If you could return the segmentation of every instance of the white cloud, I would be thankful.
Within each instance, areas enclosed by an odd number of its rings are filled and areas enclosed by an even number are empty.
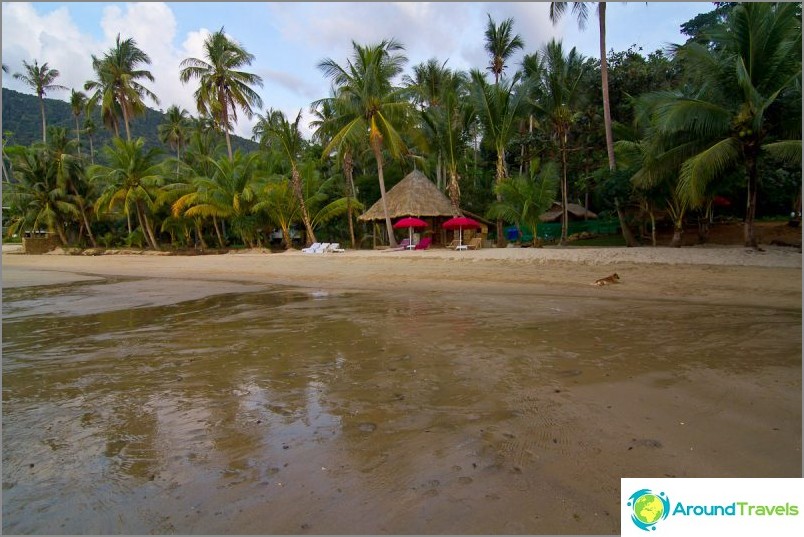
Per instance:
[[[48,63],[49,67],[60,71],[60,76],[55,83],[72,88],[83,89],[83,84],[92,74],[90,54],[99,52],[101,46],[94,39],[81,33],[71,18],[67,8],[61,7],[49,13],[39,16],[30,3],[3,3],[2,34],[3,63],[8,65],[12,74],[23,70],[22,60],[32,63],[35,58],[40,64]],[[23,83],[10,77],[4,77],[3,84],[8,88],[30,93]],[[47,95],[53,98],[68,99],[69,92],[55,91]]]

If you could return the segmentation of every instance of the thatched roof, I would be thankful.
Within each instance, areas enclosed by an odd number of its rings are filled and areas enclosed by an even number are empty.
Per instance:
[[[581,220],[585,218],[590,219],[595,219],[598,217],[596,213],[589,211],[580,205],[572,203],[567,204],[568,217],[571,219]],[[554,202],[550,210],[542,214],[539,218],[541,222],[550,222],[561,221],[562,213],[561,204]]]
[[[450,200],[420,171],[414,170],[386,193],[386,201],[389,215],[392,219],[409,216],[420,217],[455,216],[456,213]],[[382,200],[380,199],[358,218],[363,221],[384,220],[385,216],[382,205]]]

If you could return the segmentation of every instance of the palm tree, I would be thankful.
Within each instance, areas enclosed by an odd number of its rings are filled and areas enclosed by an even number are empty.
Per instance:
[[[491,14],[487,14],[488,18],[487,27],[485,33],[485,43],[484,47],[491,57],[489,66],[487,69],[494,73],[495,79],[497,85],[506,67],[505,63],[512,54],[524,47],[524,43],[518,34],[513,36],[513,18],[505,19],[498,27],[494,22],[490,15]]]
[[[561,185],[562,205],[562,229],[560,244],[565,244],[567,240],[568,218],[567,210],[568,198],[568,166],[567,159],[569,138],[571,129],[578,116],[577,107],[580,90],[579,83],[585,70],[584,59],[574,47],[565,55],[561,42],[552,40],[543,47],[542,53],[545,63],[545,68],[542,72],[540,98],[534,105],[552,129],[552,135],[557,143],[561,157],[562,167]]]
[[[76,136],[78,144],[77,148],[79,157],[80,157],[80,135],[79,118],[84,111],[87,103],[87,98],[84,93],[73,89],[71,92],[70,101],[71,110],[75,120],[76,132]]]
[[[306,247],[315,242],[317,243],[302,189],[302,185],[298,167],[298,162],[303,144],[303,140],[299,127],[302,115],[301,109],[294,122],[290,123],[281,112],[275,122],[268,124],[266,134],[274,143],[290,164],[291,170],[291,183],[301,211],[302,220],[307,236]]]
[[[91,193],[91,186],[86,179],[84,162],[80,157],[76,157],[79,142],[68,138],[66,129],[59,127],[50,127],[48,130],[50,135],[46,148],[50,160],[55,169],[56,178],[60,187],[70,196],[70,200],[77,209],[81,217],[80,226],[85,229],[93,247],[98,247],[92,232],[87,211],[92,206]]]
[[[613,171],[616,167],[613,139],[608,80],[608,67],[606,53],[606,2],[598,2],[597,7],[599,23],[599,42],[601,69],[601,83],[603,99],[604,117],[604,124],[609,165],[609,169]],[[588,8],[586,2],[573,2],[572,13],[576,15],[580,29],[584,28],[588,19]],[[549,15],[552,22],[556,24],[566,11],[568,2],[551,2]]]
[[[52,233],[56,234],[63,245],[67,245],[68,241],[65,231],[65,224],[69,218],[77,216],[78,211],[57,176],[57,169],[53,164],[51,156],[44,146],[32,147],[16,146],[8,149],[9,156],[13,163],[15,181],[4,184],[4,191],[8,191],[8,198],[4,197],[4,201],[8,200],[13,215],[7,232],[9,236],[30,230],[35,232],[44,226]]]
[[[145,108],[142,98],[146,96],[159,105],[158,97],[139,83],[138,79],[146,79],[153,82],[154,78],[149,71],[137,68],[142,64],[149,65],[151,61],[149,56],[139,48],[133,38],[122,40],[118,33],[115,45],[101,58],[92,55],[92,63],[96,76],[96,80],[85,82],[84,90],[95,90],[93,101],[101,100],[105,116],[116,115],[117,109],[122,114],[127,140],[131,141],[130,121],[133,116],[144,114]]]
[[[338,123],[340,116],[336,113],[337,99],[329,98],[316,101],[311,104],[310,112],[314,117],[309,126],[314,129],[313,138],[324,146],[328,146],[335,134],[342,128]],[[354,229],[353,211],[357,195],[354,183],[354,161],[353,157],[354,147],[345,138],[337,149],[337,158],[341,163],[344,179],[344,189],[347,208],[346,212],[349,230],[350,244],[353,249],[357,247]]]
[[[523,80],[520,84],[520,78],[518,74],[509,80],[503,79],[498,84],[492,85],[486,82],[483,72],[474,69],[471,73],[470,95],[475,112],[483,128],[484,140],[494,148],[497,156],[496,165],[495,182],[499,183],[508,176],[506,161],[506,148],[515,133],[516,122],[524,107],[529,90],[530,80]],[[502,219],[497,218],[497,246],[504,246],[503,224]]]
[[[93,140],[94,134],[98,131],[94,121],[88,113],[84,121],[83,130],[87,135],[89,139],[90,147],[91,164],[94,164],[94,149]]]
[[[60,75],[58,70],[49,68],[47,61],[40,66],[35,59],[32,65],[23,60],[23,65],[25,68],[25,73],[15,73],[13,77],[24,82],[30,88],[34,91],[39,99],[42,122],[42,130],[43,142],[46,142],[46,121],[44,103],[44,97],[48,91],[55,90],[66,90],[69,88],[53,83]]]
[[[241,237],[244,243],[251,247],[256,239],[257,219],[254,209],[257,199],[256,192],[260,189],[254,180],[254,168],[258,154],[243,156],[238,150],[231,161],[226,156],[217,160],[207,158],[213,172],[208,176],[198,176],[193,179],[195,189],[174,202],[172,206],[173,215],[197,218],[212,218],[215,231],[221,248],[225,247],[225,233],[218,224],[218,219],[224,221],[229,220],[233,228]]]
[[[733,8],[724,27],[714,29],[707,35],[715,47],[706,47],[694,41],[676,49],[676,55],[682,58],[701,89],[696,95],[689,96],[679,93],[658,94],[653,120],[659,134],[676,142],[674,152],[681,161],[678,190],[693,208],[704,203],[708,184],[741,165],[745,171],[747,191],[744,237],[746,247],[758,248],[754,225],[762,155],[769,154],[800,164],[802,151],[800,122],[785,129],[785,116],[796,117],[801,105],[801,33],[796,4],[780,3],[745,3]]]
[[[166,144],[171,148],[176,150],[177,167],[176,172],[178,179],[179,170],[179,166],[181,159],[181,147],[186,144],[188,138],[189,122],[189,113],[184,109],[176,105],[172,105],[165,111],[165,122],[161,124],[157,127],[159,138],[161,142]]]
[[[505,179],[495,185],[495,190],[500,196],[500,200],[493,203],[489,208],[487,214],[491,218],[499,218],[516,223],[519,227],[530,229],[533,235],[533,246],[537,245],[537,226],[539,222],[539,217],[552,206],[558,186],[558,171],[555,163],[548,163],[538,174],[535,166],[529,167],[529,175],[521,175]]]
[[[290,227],[296,218],[299,210],[297,199],[289,180],[285,178],[280,178],[266,183],[260,193],[259,200],[252,208],[253,213],[262,213],[266,215],[270,223],[280,228],[282,235],[282,247],[288,249],[292,242]]]
[[[163,184],[162,165],[159,161],[159,148],[144,149],[144,138],[139,138],[133,141],[124,141],[118,137],[113,139],[111,145],[104,148],[105,155],[109,164],[92,166],[88,172],[93,181],[100,183],[104,188],[94,208],[98,214],[114,210],[121,205],[127,217],[129,236],[132,231],[130,215],[133,208],[148,245],[156,250],[160,249],[154,233],[149,214],[154,212],[156,199],[159,193],[159,187]]]
[[[353,57],[344,68],[331,59],[325,59],[317,65],[332,81],[336,92],[337,112],[341,117],[343,126],[333,137],[322,153],[326,156],[345,142],[355,144],[364,141],[365,136],[376,160],[381,198],[390,246],[396,246],[391,220],[387,208],[382,151],[387,147],[392,157],[399,157],[408,149],[399,131],[405,126],[409,116],[410,104],[404,97],[404,90],[393,85],[393,78],[400,74],[407,59],[401,52],[405,48],[395,40],[384,40],[377,45],[362,46],[353,42]]]
[[[194,95],[199,114],[214,118],[218,126],[225,134],[229,159],[234,160],[229,133],[237,119],[237,109],[240,108],[249,119],[253,116],[252,107],[262,108],[262,99],[250,86],[262,86],[262,79],[258,75],[238,70],[252,63],[254,56],[246,51],[243,47],[226,36],[223,28],[212,34],[204,41],[205,59],[187,58],[181,62],[180,80],[185,83],[194,78],[199,79],[199,86]]]

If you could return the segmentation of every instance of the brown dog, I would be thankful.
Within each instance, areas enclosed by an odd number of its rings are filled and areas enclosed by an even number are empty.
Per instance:
[[[601,286],[612,284],[619,283],[620,277],[616,272],[606,277],[596,280],[592,285]]]

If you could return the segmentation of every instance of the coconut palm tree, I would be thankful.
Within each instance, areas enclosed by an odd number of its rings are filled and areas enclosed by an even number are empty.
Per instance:
[[[23,65],[26,70],[22,73],[15,73],[13,77],[24,82],[27,86],[35,92],[39,100],[42,123],[42,130],[43,142],[46,142],[46,121],[44,103],[44,97],[48,91],[55,90],[65,90],[69,89],[53,82],[60,76],[60,72],[56,69],[51,69],[46,61],[39,67],[38,62],[35,58],[32,65],[23,60]]]
[[[116,115],[117,109],[122,114],[127,140],[131,141],[130,122],[134,116],[144,114],[145,108],[143,97],[149,97],[154,103],[159,104],[159,100],[155,94],[140,84],[139,79],[146,79],[153,82],[154,78],[149,71],[137,68],[141,65],[149,65],[151,61],[149,56],[139,48],[133,38],[122,40],[118,33],[115,45],[101,58],[92,55],[92,65],[97,79],[85,83],[84,90],[95,90],[92,100],[101,102],[104,115]]]
[[[93,140],[94,136],[97,131],[97,128],[95,123],[91,116],[88,113],[83,125],[83,131],[87,136],[89,140],[90,146],[90,150],[91,164],[94,164],[94,147]]]
[[[238,70],[253,63],[254,56],[246,51],[242,46],[226,36],[223,27],[218,31],[208,36],[204,43],[205,59],[187,58],[181,62],[180,80],[185,83],[192,79],[199,79],[199,86],[194,95],[199,114],[214,118],[219,129],[224,131],[230,162],[233,158],[230,137],[232,126],[237,120],[237,111],[238,107],[250,119],[253,115],[252,107],[262,108],[262,99],[250,86],[262,86],[262,79],[258,75]]]
[[[181,160],[181,148],[186,144],[189,134],[189,113],[184,109],[176,105],[172,105],[165,111],[165,121],[157,127],[159,139],[163,143],[167,144],[171,149],[175,149],[177,162],[176,174],[178,179],[179,167]]]
[[[676,48],[675,54],[684,59],[685,65],[700,89],[694,96],[670,92],[657,94],[653,122],[659,134],[676,142],[674,152],[681,161],[678,190],[693,208],[704,202],[708,185],[740,165],[745,170],[747,193],[744,233],[745,246],[758,248],[754,225],[762,155],[769,154],[800,164],[802,151],[800,117],[801,99],[801,23],[796,15],[799,4],[777,3],[745,3],[734,7],[723,27],[714,28],[707,36],[714,46],[708,47],[695,42]],[[785,124],[790,117],[800,119],[791,125]]]
[[[298,201],[290,181],[286,178],[277,178],[277,179],[266,182],[259,194],[259,200],[252,208],[252,212],[265,214],[269,222],[280,229],[282,233],[282,247],[288,249],[292,242],[290,227],[297,218],[299,211]]]
[[[567,212],[568,196],[568,157],[570,130],[578,117],[578,101],[581,95],[580,81],[586,68],[583,56],[578,53],[574,47],[565,55],[562,43],[552,40],[541,49],[545,68],[541,72],[542,80],[539,100],[534,105],[549,126],[553,137],[557,144],[561,156],[562,170],[561,180],[562,212],[562,228],[560,244],[565,244],[567,240],[568,216]]]
[[[487,216],[491,218],[500,218],[516,224],[520,227],[530,229],[533,235],[533,246],[537,244],[537,228],[540,216],[551,207],[557,192],[559,175],[557,167],[554,163],[548,163],[537,173],[537,166],[529,166],[529,175],[518,175],[514,177],[504,179],[495,185],[495,192],[500,195],[500,200],[493,203],[487,211]]]
[[[78,142],[68,138],[67,129],[60,127],[49,127],[49,138],[46,148],[50,160],[55,170],[57,180],[60,186],[70,197],[70,201],[75,205],[81,218],[80,223],[81,229],[85,229],[93,248],[97,246],[89,221],[88,209],[92,209],[92,188],[86,179],[84,162],[77,154]]]
[[[73,89],[70,96],[70,107],[75,120],[75,129],[77,141],[77,148],[79,157],[81,156],[80,147],[80,135],[79,118],[84,111],[87,103],[87,98],[84,93]]]
[[[485,31],[485,43],[484,47],[490,56],[490,63],[487,69],[493,73],[495,77],[495,84],[498,84],[501,77],[506,67],[505,63],[516,51],[524,48],[524,42],[518,34],[512,36],[513,30],[513,18],[505,19],[499,26],[495,24],[489,13],[488,18],[487,27]]]
[[[132,231],[130,216],[133,208],[148,245],[155,250],[160,250],[149,214],[153,214],[160,188],[164,182],[162,164],[158,161],[161,151],[157,148],[145,149],[143,137],[129,142],[118,138],[113,139],[111,145],[104,147],[105,157],[109,164],[91,166],[87,174],[104,189],[94,207],[98,214],[110,212],[122,206],[127,218],[129,236]]]
[[[313,130],[313,140],[318,142],[325,147],[329,145],[333,136],[343,127],[337,123],[341,118],[336,111],[337,101],[334,97],[312,102],[310,111],[314,118],[309,125]],[[349,230],[350,244],[353,249],[357,246],[354,229],[354,219],[353,215],[357,193],[354,182],[354,145],[344,138],[337,149],[336,158],[340,162],[344,179],[344,190],[346,202],[346,212]]]
[[[8,149],[8,155],[13,164],[15,181],[4,184],[4,201],[9,203],[12,215],[7,232],[9,236],[27,231],[37,231],[45,227],[52,233],[56,234],[63,245],[67,245],[68,241],[64,226],[68,220],[78,215],[78,211],[57,175],[57,169],[53,164],[52,157],[44,146],[16,146]]]
[[[484,140],[494,148],[497,156],[496,163],[495,182],[499,183],[509,175],[506,163],[506,149],[516,130],[517,121],[524,109],[531,84],[530,80],[520,80],[519,73],[510,79],[503,79],[497,84],[491,85],[486,81],[483,73],[477,69],[470,72],[471,80],[469,89],[471,101],[477,118],[481,124],[483,129]],[[504,246],[503,221],[497,218],[497,246]]]
[[[322,61],[317,65],[332,82],[336,92],[336,111],[340,115],[343,127],[335,134],[322,153],[326,156],[347,141],[351,144],[367,141],[376,161],[381,198],[390,246],[396,246],[391,220],[387,210],[386,192],[383,171],[383,149],[387,149],[392,157],[398,158],[408,150],[401,134],[410,116],[410,104],[405,98],[405,89],[393,86],[393,79],[400,74],[407,59],[401,52],[405,48],[392,38],[373,45],[363,46],[353,42],[353,56],[343,67],[330,58]]]
[[[610,107],[608,76],[608,66],[606,54],[606,2],[597,2],[597,8],[599,24],[599,42],[601,73],[601,81],[604,115],[604,121],[609,169],[613,171],[616,167]],[[580,29],[585,28],[588,17],[588,2],[572,2],[572,13],[576,15]],[[549,14],[551,21],[555,24],[559,21],[566,11],[568,2],[551,2]]]
[[[298,167],[303,141],[299,127],[302,115],[301,109],[294,122],[290,123],[282,113],[275,121],[268,124],[266,134],[289,162],[291,169],[291,184],[301,212],[302,221],[306,232],[306,246],[316,242],[315,234],[311,222],[304,196]]]

